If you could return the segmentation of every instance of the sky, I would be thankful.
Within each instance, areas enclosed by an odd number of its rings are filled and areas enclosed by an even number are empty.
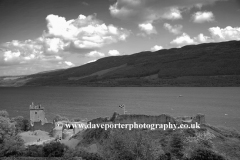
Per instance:
[[[149,51],[153,52],[161,49],[178,48],[187,45],[235,40],[240,40],[240,0],[0,0],[0,76],[23,75],[31,74],[46,71],[79,66],[88,63],[96,61],[98,59],[110,56],[130,55],[138,52]]]

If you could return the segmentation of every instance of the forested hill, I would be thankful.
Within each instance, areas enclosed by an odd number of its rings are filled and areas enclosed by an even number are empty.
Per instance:
[[[142,52],[130,55],[107,57],[100,59],[95,62],[90,63],[80,66],[64,70],[61,70],[27,76],[28,82],[24,85],[29,86],[240,86],[240,41],[228,41],[230,42],[210,43],[195,45],[191,45],[180,48],[165,49],[154,52],[146,51],[148,52]]]

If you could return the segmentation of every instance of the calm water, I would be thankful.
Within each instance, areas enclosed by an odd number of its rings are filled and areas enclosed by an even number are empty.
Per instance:
[[[134,114],[159,115],[157,114],[167,113],[173,116],[194,115],[197,113],[202,113],[206,115],[206,121],[210,124],[237,128],[240,131],[240,88],[236,87],[178,87],[120,87],[113,88],[103,87],[32,87],[26,88],[0,88],[0,110],[5,109],[9,112],[11,117],[20,115],[29,118],[29,105],[33,102],[40,104],[45,107],[46,117],[51,120],[56,114],[58,114],[72,118],[86,118],[90,119],[98,117],[102,117],[111,116],[114,111],[122,113],[122,109],[118,107],[121,104],[125,104],[128,112]],[[177,96],[182,95],[182,98]]]

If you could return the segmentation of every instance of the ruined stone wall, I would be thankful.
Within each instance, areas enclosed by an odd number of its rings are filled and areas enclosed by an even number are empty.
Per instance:
[[[31,128],[32,131],[39,130],[46,131],[47,132],[51,132],[54,127],[54,124],[52,123],[45,123],[43,126],[41,122],[34,122],[32,127]]]
[[[194,117],[193,118],[192,123],[196,123],[196,122],[200,124],[204,124],[205,122],[205,115],[201,114],[198,114]]]
[[[156,116],[150,115],[152,116],[148,115],[119,115],[115,117],[117,118],[113,119],[113,123],[123,123],[127,124],[136,122],[136,123],[140,124],[142,123],[151,124],[155,123],[153,124],[161,124],[170,123],[168,122],[172,123],[176,123],[175,119],[172,117],[168,115],[164,114]]]
[[[62,139],[67,139],[71,137],[74,133],[73,129],[68,129],[70,130],[64,130],[62,133]]]
[[[63,135],[62,129],[58,129],[54,128],[53,131],[53,136],[54,138],[58,138],[62,139],[62,135]]]
[[[162,114],[157,116],[151,115],[137,115],[131,114],[119,115],[119,114],[114,112],[114,113],[111,118],[97,118],[87,122],[89,123],[96,124],[112,122],[113,123],[118,123],[131,124],[135,122],[141,124],[141,123],[152,124],[165,124],[171,122],[169,123],[178,124],[185,123],[185,121],[189,119],[188,123],[195,123],[204,124],[205,122],[205,115],[199,114],[193,117],[181,117],[175,118],[170,116],[166,114]]]
[[[109,122],[109,118],[108,117],[104,118],[100,118],[102,117],[98,118],[88,121],[89,124],[91,121],[91,124],[98,124],[106,122]]]

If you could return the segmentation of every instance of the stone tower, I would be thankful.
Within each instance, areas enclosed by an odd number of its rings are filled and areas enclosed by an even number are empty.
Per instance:
[[[44,108],[39,105],[35,106],[34,103],[32,103],[29,108],[30,112],[30,121],[32,125],[34,122],[42,122],[42,124],[46,123]]]

